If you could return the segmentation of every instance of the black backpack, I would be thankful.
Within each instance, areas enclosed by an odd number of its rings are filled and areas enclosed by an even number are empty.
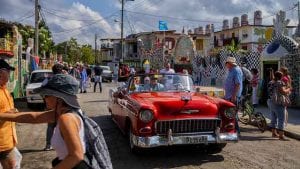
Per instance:
[[[102,133],[102,131],[98,124],[87,116],[86,117],[85,113],[80,109],[76,111],[78,115],[82,118],[84,125],[84,131],[86,142],[86,154],[87,159],[85,158],[86,162],[94,169],[113,169],[108,149]]]

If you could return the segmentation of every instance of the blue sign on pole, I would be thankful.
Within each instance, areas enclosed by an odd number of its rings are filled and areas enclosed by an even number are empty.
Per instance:
[[[168,30],[167,23],[166,21],[159,21],[159,30],[165,31]]]

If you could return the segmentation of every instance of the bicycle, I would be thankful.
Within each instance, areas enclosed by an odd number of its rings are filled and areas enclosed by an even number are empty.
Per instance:
[[[251,95],[249,94],[243,97],[242,97],[237,106],[238,108],[238,120],[242,123],[247,125],[248,124],[255,123],[258,128],[261,132],[263,132],[265,131],[267,127],[267,123],[265,118],[263,114],[260,112],[255,111],[255,109],[252,104],[251,101]]]

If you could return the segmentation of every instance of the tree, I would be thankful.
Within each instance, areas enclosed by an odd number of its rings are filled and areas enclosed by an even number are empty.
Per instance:
[[[81,53],[79,44],[78,45],[77,39],[72,37],[69,41],[68,44],[68,53],[67,51],[69,63],[73,63],[80,62],[80,57]]]
[[[92,49],[92,46],[90,45],[83,45],[81,48],[81,60],[83,63],[87,63],[90,64],[94,63],[95,59],[94,53]]]
[[[255,35],[260,36],[258,39],[258,42],[263,44],[267,42],[266,38],[265,40],[265,35],[266,29],[260,28],[255,28],[254,31]]]
[[[53,51],[54,45],[54,43],[52,39],[52,35],[48,27],[45,22],[41,21],[39,24],[39,56],[44,55],[44,54],[49,56],[49,53]],[[28,25],[23,25],[19,23],[15,23],[18,27],[23,39],[22,44],[24,48],[23,50],[28,47],[27,40],[30,38],[34,39],[35,33],[35,31],[33,27]]]

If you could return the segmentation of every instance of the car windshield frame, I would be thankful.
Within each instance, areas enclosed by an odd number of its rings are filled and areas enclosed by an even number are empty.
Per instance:
[[[154,92],[189,92],[194,91],[194,86],[192,78],[188,75],[184,74],[140,74],[132,76],[131,77],[127,82],[129,85],[127,86],[129,93],[135,93]]]
[[[42,83],[45,79],[53,76],[53,73],[51,72],[35,72],[31,74],[29,82],[30,84],[35,83]]]

